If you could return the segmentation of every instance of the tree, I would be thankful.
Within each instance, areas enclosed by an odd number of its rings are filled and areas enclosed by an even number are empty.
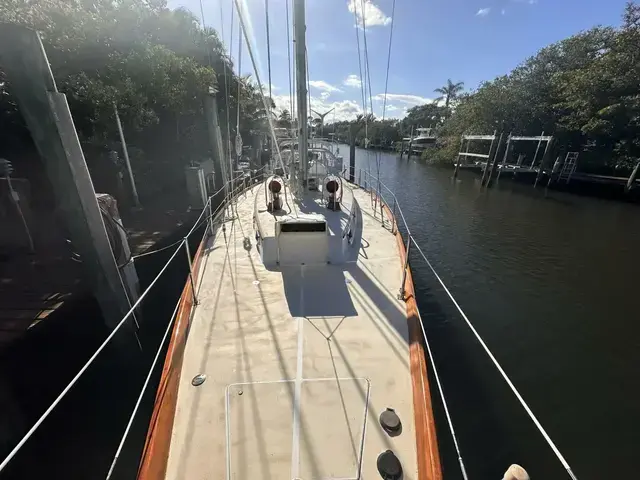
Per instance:
[[[442,95],[436,99],[436,102],[441,102],[439,101],[445,100],[445,108],[449,108],[451,102],[455,100],[464,89],[464,82],[453,83],[451,79],[447,79],[447,84],[442,87],[436,89],[433,91]]]
[[[280,114],[278,118],[278,124],[280,127],[287,128],[291,128],[291,116],[288,110],[284,109]]]
[[[223,136],[227,137],[226,123],[228,118],[231,138],[235,136],[235,118],[240,107],[240,129],[244,139],[264,127],[267,117],[259,92],[251,79],[233,75],[233,66],[215,30],[202,27],[192,13],[184,9],[170,10],[164,0],[49,0],[45,2],[6,0],[0,4],[0,21],[22,25],[40,32],[59,89],[67,95],[74,121],[89,164],[108,150],[118,149],[118,137],[113,114],[113,102],[117,104],[130,149],[144,153],[131,159],[135,174],[157,175],[157,182],[179,178],[184,164],[211,156],[202,103],[212,88],[216,94]],[[0,66],[0,126],[5,134],[11,129],[17,133],[6,136],[7,141],[1,142],[0,149],[12,149],[16,140],[29,137],[11,94],[11,78],[6,78]],[[155,178],[142,184],[149,187],[156,184]]]
[[[412,126],[415,127],[424,126],[424,127],[440,125],[446,117],[447,110],[446,107],[439,106],[437,103],[427,103],[427,104],[415,106],[409,109],[406,116],[402,121],[401,127],[404,133],[408,134],[410,131]]]
[[[580,160],[581,169],[599,172],[630,171],[640,156],[640,57],[640,5],[630,2],[626,6],[621,27],[596,27],[582,32],[543,48],[535,55],[527,59],[508,74],[483,83],[477,90],[458,98],[455,109],[439,129],[439,148],[435,155],[444,162],[450,162],[457,152],[460,135],[464,133],[512,132],[522,135],[539,135],[541,131],[555,136],[559,155],[571,150],[581,151]]]

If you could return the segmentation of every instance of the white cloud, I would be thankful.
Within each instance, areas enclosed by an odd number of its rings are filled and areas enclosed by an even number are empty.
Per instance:
[[[331,102],[321,97],[311,96],[311,109],[320,112],[325,112],[335,108],[335,111],[330,113],[326,118],[325,123],[333,123],[334,117],[336,121],[354,120],[358,114],[362,114],[362,108],[356,101],[350,100],[337,101]],[[290,110],[289,95],[274,95],[273,98],[276,105],[276,111],[279,112],[285,109]]]
[[[386,15],[383,11],[370,0],[349,0],[348,7],[349,12],[355,13],[357,20],[357,26],[361,28],[364,24],[367,28],[374,26],[386,26],[391,22],[391,18]]]
[[[362,114],[363,110],[359,101],[355,99],[351,99],[338,101],[330,101],[330,91],[324,91],[317,95],[311,96],[310,103],[310,108],[318,112],[325,112],[335,108],[335,118],[332,111],[327,117],[324,123],[331,123],[335,121],[354,120],[358,114]],[[399,94],[387,93],[387,100],[385,118],[390,119],[398,119],[402,118],[406,115],[409,108],[419,105],[432,102],[432,99],[416,95],[406,94]],[[274,93],[273,98],[276,105],[276,112],[280,112],[285,109],[290,110],[289,95],[275,95]],[[374,102],[374,112],[377,118],[381,118],[383,103],[385,97],[384,93],[373,96]]]
[[[351,74],[343,81],[343,85],[356,88],[361,88],[362,83],[358,75],[352,74]]]
[[[433,99],[423,97],[415,95],[405,94],[394,94],[386,93],[387,104],[387,108],[389,108],[390,102],[401,103],[410,107],[425,104],[433,101]],[[373,97],[377,102],[383,102],[385,98],[385,94],[378,94]]]
[[[501,11],[501,15],[505,15],[506,13],[506,9],[503,8]]]
[[[264,93],[268,95],[269,91],[269,84],[263,84],[262,87]],[[271,85],[271,91],[274,92],[278,90],[278,88],[276,85],[272,84]]]
[[[342,92],[342,90],[324,81],[320,80],[313,80],[308,82],[310,86],[322,91],[331,93],[334,92]]]
[[[479,16],[484,17],[488,15],[492,9],[489,7],[485,8],[482,8],[477,11],[476,16]]]

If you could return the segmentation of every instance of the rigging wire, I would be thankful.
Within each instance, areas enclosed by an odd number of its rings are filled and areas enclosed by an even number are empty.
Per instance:
[[[289,11],[289,0],[285,0],[287,32],[287,43],[288,65],[289,94],[290,108],[291,130],[293,130],[293,120],[294,116],[293,105],[293,98],[292,75],[291,50],[290,28]]]
[[[365,69],[365,74],[367,77],[368,86],[369,94],[369,111],[372,115],[373,113],[372,98],[371,87],[370,68],[369,63],[367,42],[366,27],[366,14],[365,10],[366,4],[364,0],[361,0],[362,12],[363,35],[364,43]],[[365,90],[365,96],[366,94],[366,88]]]
[[[391,16],[390,32],[389,39],[388,52],[386,72],[383,104],[382,115],[382,122],[384,122],[386,115],[387,98],[388,90],[388,85],[390,68],[391,54],[393,35],[394,24],[395,14],[396,0],[393,0]],[[377,164],[378,174],[378,180],[380,176],[381,155],[378,151],[376,160]]]
[[[311,106],[310,85],[309,65],[308,56],[308,52],[305,46],[305,60],[306,64],[307,80],[307,100],[308,104],[307,105],[308,117],[312,117],[311,112]],[[306,122],[309,119],[305,119]]]
[[[240,103],[242,83],[242,77],[241,73],[242,63],[242,34],[240,33],[238,37],[238,82],[237,105],[236,130],[236,140],[240,135]],[[237,143],[236,145],[236,157],[240,157],[242,153],[237,151]],[[239,24],[239,28],[241,28],[242,20],[239,13],[239,18],[238,20]]]
[[[172,261],[182,249],[182,245],[180,245],[154,279],[119,323],[113,328],[111,332],[80,370],[27,432],[0,464],[0,472],[2,472],[24,445],[32,436],[35,432],[78,381],[99,355],[106,347],[114,336],[119,332],[122,327],[146,297],[148,293],[170,265]]]
[[[238,164],[241,159],[242,155],[240,128],[240,118],[242,77],[241,73],[242,65],[242,47],[241,18],[238,11],[238,31],[239,29],[238,38],[238,82],[237,107],[235,149],[236,157],[236,166],[238,169]]]
[[[174,324],[176,319],[176,314],[181,303],[182,295],[178,300],[171,316],[149,370],[142,387],[139,395],[120,442],[115,454],[108,472],[106,478],[108,480],[112,477],[114,470],[119,459],[124,446],[145,393],[161,354],[165,343]],[[180,241],[183,242],[184,238]]]
[[[413,244],[452,302],[490,359],[520,403],[558,459],[572,480],[578,480],[570,466],[548,434],[512,382],[471,322],[465,313],[461,308],[420,247],[414,239]]]
[[[269,110],[262,86],[262,84],[253,52],[250,42],[242,13],[238,0],[234,0],[234,4],[238,13],[240,28],[243,35],[246,41],[247,48],[252,64],[258,85],[258,91],[263,103],[266,112],[269,112]],[[270,116],[267,116],[267,120],[270,128],[270,132],[274,141],[274,145],[276,146],[277,156],[280,166],[285,174],[287,172],[284,166],[279,146],[276,140],[276,137],[272,119]]]
[[[358,0],[351,0],[353,7],[354,21],[355,19],[356,26],[355,30],[356,34],[358,56],[358,60],[360,80],[360,84],[362,100],[363,109],[365,121],[365,133],[367,126],[367,108],[365,98],[365,93],[364,80],[362,70],[361,49],[360,44],[359,23],[357,15],[356,2]]]
[[[229,75],[229,69],[227,63],[227,58],[223,58],[224,68],[225,90],[225,103],[226,122],[227,138],[226,153],[229,165],[229,178],[231,179],[233,175],[233,165],[231,153],[230,119],[230,95],[229,80],[232,75]],[[222,2],[220,2],[221,37],[223,46],[224,46],[224,19]],[[229,43],[229,54],[228,58],[230,61],[231,55],[231,49],[232,43]],[[232,20],[231,30],[233,30],[233,8],[231,8]]]
[[[268,71],[269,93],[269,97],[272,98],[272,86],[271,65],[270,42],[269,17],[269,0],[265,0],[265,5],[266,27],[267,51]]]
[[[205,20],[202,0],[199,0],[199,4],[200,8],[201,18],[203,33],[203,37],[205,40],[204,45],[207,51],[208,58],[209,62],[209,67],[213,70],[213,62],[211,52],[212,48],[208,44],[208,39],[206,35],[206,25]],[[227,168],[226,163],[221,157],[220,162],[220,175],[222,179],[224,185],[226,185],[228,178],[231,178],[231,172],[229,172],[229,177],[227,174]],[[225,201],[227,200],[228,194],[228,189],[225,189]],[[226,70],[226,62],[225,64],[225,72]],[[228,97],[227,99],[227,106],[228,104]],[[215,132],[216,134],[219,132]]]
[[[393,36],[394,20],[395,12],[396,0],[393,0],[392,11],[391,16],[390,31],[387,62],[385,84],[384,95],[382,115],[382,121],[385,120],[387,101],[388,86],[390,67],[391,53]]]
[[[199,1],[199,2],[201,17],[202,27],[203,33],[203,37],[205,40],[205,48],[207,52],[208,59],[209,65],[212,69],[212,63],[211,49],[207,47],[207,45],[205,33],[206,33],[205,28],[206,27],[204,17],[203,4],[202,0]]]

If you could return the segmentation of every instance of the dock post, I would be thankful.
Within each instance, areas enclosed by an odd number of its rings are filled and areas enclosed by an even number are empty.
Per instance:
[[[459,151],[457,158],[457,161],[453,177],[454,179],[457,178],[460,166],[461,160],[461,156]],[[460,148],[462,148],[462,144],[464,143],[464,135],[461,135],[461,144]],[[467,141],[467,152],[465,153],[468,153],[468,147],[469,141]]]
[[[629,178],[625,187],[625,193],[628,193],[634,188],[636,179],[640,170],[640,161],[639,159]]]
[[[489,172],[486,181],[486,187],[489,188],[492,184],[492,178],[494,175],[497,168],[498,163],[499,159],[499,147],[495,155]],[[505,151],[503,157],[503,163],[507,156],[509,151],[511,139],[511,133],[510,133],[505,146]],[[488,167],[488,162],[487,165]]]
[[[75,246],[82,257],[85,276],[100,306],[105,324],[110,328],[114,328],[130,309],[131,305],[121,276],[112,251],[94,188],[65,95],[58,91],[41,39],[35,31],[12,24],[0,24],[0,59],[7,75],[12,84],[12,90],[54,190],[57,202],[64,214],[65,222]]]
[[[410,139],[408,148],[407,159],[408,161],[411,157],[412,150],[413,134],[414,128],[412,125],[411,130]]]
[[[554,141],[554,137],[550,137],[552,138],[547,142],[540,165],[539,170],[538,170],[534,184],[534,188],[537,187],[538,182],[539,182],[544,174],[544,167],[546,163],[547,157],[551,155],[552,147]]]
[[[404,140],[401,140],[400,155],[400,159],[401,161],[404,153]]]
[[[349,166],[350,170],[349,175],[349,181],[354,184],[355,180],[355,155],[356,151],[355,140],[355,135],[352,135],[350,139],[349,152]]]

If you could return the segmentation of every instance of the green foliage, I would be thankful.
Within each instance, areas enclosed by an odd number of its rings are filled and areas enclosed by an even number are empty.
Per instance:
[[[583,166],[596,170],[631,167],[640,155],[640,40],[640,6],[630,2],[625,8],[623,25],[617,29],[609,27],[595,27],[544,48],[508,74],[483,84],[474,92],[460,98],[451,116],[440,129],[439,149],[431,158],[436,161],[451,162],[456,155],[461,133],[489,133],[495,130],[526,135],[537,135],[542,131],[555,136],[562,150],[586,150],[581,156]]]
[[[436,102],[412,107],[408,110],[406,117],[402,120],[401,125],[404,135],[406,136],[410,135],[411,127],[436,127],[442,124],[447,117],[449,108],[441,106],[439,106]]]
[[[22,25],[40,32],[59,89],[67,95],[74,120],[82,143],[91,151],[105,151],[119,148],[113,105],[117,105],[129,146],[144,152],[147,162],[171,164],[176,172],[186,163],[211,156],[203,112],[203,99],[212,90],[217,96],[223,135],[226,139],[226,119],[231,125],[231,138],[235,137],[236,116],[239,102],[241,132],[247,144],[251,135],[263,128],[267,117],[257,87],[249,77],[239,79],[232,72],[232,65],[216,32],[208,28],[203,29],[194,15],[184,9],[170,10],[164,0],[52,0],[42,1],[4,0],[0,5],[0,21]],[[11,79],[6,78],[0,65],[0,127],[24,128],[11,95]],[[134,169],[150,171],[149,165],[134,165]]]
[[[290,129],[292,124],[292,121],[290,113],[287,109],[283,109],[278,118],[278,126],[283,128],[287,128]]]
[[[390,146],[395,142],[401,140],[401,127],[400,122],[396,119],[377,120],[371,113],[366,116],[358,115],[355,121],[343,121],[330,124],[324,126],[324,134],[335,133],[338,140],[349,143],[351,136],[354,136],[357,145],[365,145],[365,138],[368,138],[370,145],[377,145]]]
[[[442,87],[435,89],[434,92],[442,95],[434,100],[436,103],[445,100],[445,106],[448,110],[452,102],[455,101],[464,88],[464,82],[460,82],[454,83],[448,78],[447,84]]]

